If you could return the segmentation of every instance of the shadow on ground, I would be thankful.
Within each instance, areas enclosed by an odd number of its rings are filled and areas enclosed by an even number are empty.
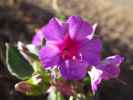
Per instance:
[[[34,5],[25,3],[23,3],[17,7],[11,8],[7,6],[1,7],[0,5],[0,98],[2,98],[4,100],[44,100],[46,99],[46,95],[39,96],[33,97],[28,97],[15,91],[14,88],[14,84],[19,81],[14,77],[10,75],[6,68],[5,63],[5,45],[4,47],[5,42],[14,43],[16,43],[18,40],[29,43],[31,40],[31,38],[35,32],[36,29],[39,28],[46,23],[50,18],[54,16],[54,14],[50,11],[42,9]]]

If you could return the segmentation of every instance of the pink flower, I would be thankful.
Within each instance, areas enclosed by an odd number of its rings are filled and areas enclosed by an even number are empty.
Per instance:
[[[91,80],[91,85],[93,93],[95,93],[97,89],[97,87],[101,82],[101,80],[108,80],[113,78],[117,78],[120,72],[120,68],[119,67],[122,62],[123,62],[124,59],[125,58],[118,55],[114,55],[116,56],[111,56],[104,59],[101,63],[96,66],[93,66],[91,70],[91,71],[88,72],[90,76]]]
[[[91,65],[96,65],[99,63],[100,59],[100,52],[102,47],[101,45],[101,41],[97,38],[93,38],[93,32],[94,34],[93,26],[82,19],[78,16],[72,16],[65,22],[63,22],[57,19],[58,18],[53,18],[50,20],[48,24],[41,29],[41,34],[42,32],[44,36],[46,41],[46,44],[40,51],[39,57],[41,62],[46,69],[50,69],[54,67],[52,66],[56,66],[60,71],[60,72],[64,79],[71,80],[77,80],[81,79],[86,75],[88,67]],[[34,42],[35,44],[37,43],[38,45],[38,42]],[[39,37],[39,39],[37,41],[41,39]],[[36,40],[35,37],[34,40]]]

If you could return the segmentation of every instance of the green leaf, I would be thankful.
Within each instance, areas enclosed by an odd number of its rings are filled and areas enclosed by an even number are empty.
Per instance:
[[[90,76],[86,76],[88,77],[85,77],[83,81],[85,85],[89,86],[90,84],[91,86],[91,81]]]
[[[40,74],[36,74],[34,75],[28,80],[26,82],[32,85],[32,91],[26,94],[29,95],[40,95],[46,92],[46,91],[49,87],[49,82],[45,80],[47,79],[44,79],[47,77],[44,77]]]
[[[31,53],[37,56],[38,56],[39,52],[39,50],[36,46],[32,44],[28,44],[27,46],[26,44],[26,47],[29,51]]]
[[[25,94],[28,96],[34,96],[43,95],[41,94],[45,93],[45,91],[46,91],[48,87],[45,87],[45,83],[43,81],[43,84],[33,84],[33,82],[29,82],[29,80],[26,81],[28,85],[29,83],[31,87],[31,91],[27,91]]]
[[[53,87],[53,90],[49,93],[48,100],[66,100],[64,98],[59,91],[55,90],[57,89]]]
[[[66,19],[66,16],[62,15],[61,16],[60,14],[59,19],[64,20]]]
[[[48,71],[45,70],[42,66],[39,60],[35,60],[35,58],[32,64],[32,66],[34,70],[34,74],[39,74],[44,78],[45,84],[49,84],[50,79],[50,75],[49,75]]]
[[[6,44],[6,61],[7,67],[10,73],[14,76],[22,80],[23,80],[27,79],[31,77],[33,72],[32,66],[26,61],[20,53],[18,49],[16,47],[12,46],[11,46],[8,44]]]

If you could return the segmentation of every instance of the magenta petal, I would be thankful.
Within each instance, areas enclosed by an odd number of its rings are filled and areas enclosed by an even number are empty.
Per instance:
[[[106,66],[109,66],[103,69],[104,71],[103,75],[102,76],[103,80],[109,80],[109,79],[118,77],[118,76],[120,72],[120,68],[119,67],[115,67],[115,66],[111,64]]]
[[[77,16],[73,16],[69,17],[69,19],[67,21],[69,25],[69,34],[71,38],[76,38],[74,39],[80,40],[85,39],[87,35],[91,34],[93,30],[92,25],[91,25],[85,21],[84,20],[83,21],[81,17]]]
[[[102,63],[98,65],[98,69],[99,68],[103,71],[102,78],[105,80],[109,80],[109,79],[118,77],[118,76],[120,72],[120,68],[119,67],[122,62],[124,59],[124,58],[118,55],[114,55],[116,56],[111,56],[106,58]]]
[[[102,48],[102,44],[100,40],[101,39],[95,38],[91,40],[89,40],[87,39],[83,41],[81,41],[79,49],[78,53],[79,52],[80,52],[82,56],[83,60],[87,61],[88,63],[88,64],[92,65],[96,65],[100,63],[101,58],[100,57],[100,53]]]
[[[88,39],[90,40],[94,38],[94,36],[97,26],[97,24],[95,24],[92,26],[93,30],[92,33],[87,36]]]
[[[60,21],[56,18],[52,18],[46,26],[42,28],[42,30],[46,39],[46,40],[51,41],[61,41],[63,39],[66,32],[66,28],[68,28],[66,26],[68,25],[64,25],[66,24]]]
[[[87,64],[83,62],[79,61],[68,60],[63,63],[62,64],[59,68],[62,76],[63,76],[64,79],[69,80],[79,80],[83,78],[84,78],[85,74],[86,76],[87,70]]]
[[[93,94],[95,94],[96,90],[97,91],[99,83],[100,84],[102,80],[102,74],[103,72],[101,70],[97,69],[94,67],[92,67],[91,71],[88,72],[89,76],[90,74],[91,82],[91,86]]]
[[[40,46],[44,38],[44,35],[40,29],[35,35],[32,40],[32,44],[33,44],[38,47],[39,46]]]
[[[52,67],[59,64],[60,58],[59,53],[59,49],[55,46],[51,44],[47,45],[41,49],[39,54],[39,58],[44,67],[47,68]]]

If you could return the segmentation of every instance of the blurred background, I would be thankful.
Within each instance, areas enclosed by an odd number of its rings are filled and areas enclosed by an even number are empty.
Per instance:
[[[77,15],[81,16],[92,23],[98,23],[98,27],[95,33],[100,36],[103,41],[103,57],[108,56],[114,54],[118,54],[122,55],[126,58],[124,63],[122,64],[120,78],[106,82],[100,86],[99,90],[96,94],[95,100],[133,100],[133,0],[0,0],[0,98],[3,100],[45,100],[46,95],[39,96],[35,97],[28,97],[19,93],[14,90],[14,84],[19,81],[17,79],[10,75],[6,68],[5,63],[5,48],[4,43],[6,42],[15,43],[19,40],[30,44],[32,37],[37,29],[39,29],[42,25],[46,24],[51,17],[56,16],[60,17],[61,15],[66,16]]]

